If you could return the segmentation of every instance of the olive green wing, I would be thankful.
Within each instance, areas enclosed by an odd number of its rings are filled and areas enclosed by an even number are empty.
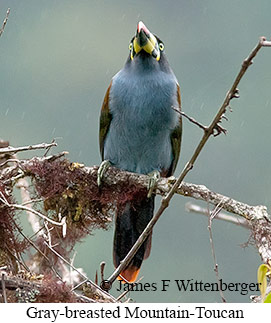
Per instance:
[[[112,85],[112,82],[111,82],[106,92],[102,106],[101,110],[100,119],[99,139],[100,151],[102,158],[103,161],[104,157],[104,145],[105,139],[109,130],[110,125],[112,118],[109,107],[110,94],[110,90]]]
[[[180,114],[179,118],[179,122],[178,124],[172,132],[171,135],[171,142],[173,157],[172,163],[170,168],[167,174],[167,176],[172,176],[176,168],[180,153],[181,148],[182,128],[182,119]],[[177,98],[178,106],[177,108],[180,112],[181,110],[181,100],[180,87],[178,83],[177,86]]]

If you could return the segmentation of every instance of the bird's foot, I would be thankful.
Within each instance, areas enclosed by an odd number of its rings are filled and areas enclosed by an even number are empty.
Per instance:
[[[160,176],[160,172],[157,170],[156,170],[152,171],[152,172],[148,174],[149,178],[148,189],[148,193],[147,197],[150,198],[153,192],[157,185],[158,180],[159,182]]]
[[[102,179],[106,170],[108,169],[111,164],[109,160],[103,160],[98,169],[97,176],[97,183],[98,187],[100,187],[102,182]]]

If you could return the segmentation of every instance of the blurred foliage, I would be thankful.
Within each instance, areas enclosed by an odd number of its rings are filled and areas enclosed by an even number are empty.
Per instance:
[[[264,300],[265,300],[267,284],[267,277],[269,277],[271,272],[271,266],[266,264],[261,264],[258,269],[257,275],[258,279],[259,288],[261,292],[261,296],[264,302]],[[270,297],[269,295],[269,299],[270,301]],[[269,302],[268,300],[267,302]]]

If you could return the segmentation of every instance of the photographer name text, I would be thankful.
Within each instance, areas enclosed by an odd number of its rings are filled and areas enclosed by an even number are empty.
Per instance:
[[[188,279],[184,280],[183,279],[177,280],[172,280],[166,279],[159,282],[131,283],[125,283],[119,280],[117,288],[116,286],[118,292],[130,291],[151,292],[159,291],[166,292],[171,288],[176,288],[180,292],[211,292],[226,291],[238,293],[242,295],[246,295],[251,292],[258,292],[260,291],[258,283],[232,282],[225,282],[221,279],[217,282],[205,282],[201,280]]]

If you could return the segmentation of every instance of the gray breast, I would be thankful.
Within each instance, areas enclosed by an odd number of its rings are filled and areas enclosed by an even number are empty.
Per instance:
[[[105,159],[109,159],[115,166],[129,171],[141,173],[148,173],[154,170],[168,169],[172,161],[172,155],[170,139],[170,134],[177,124],[178,120],[178,115],[171,107],[177,105],[177,92],[175,75],[155,72],[155,77],[149,73],[143,77],[133,73],[133,77],[128,77],[130,76],[125,70],[121,70],[113,79],[110,97],[109,106],[112,117],[110,128],[105,141]]]

